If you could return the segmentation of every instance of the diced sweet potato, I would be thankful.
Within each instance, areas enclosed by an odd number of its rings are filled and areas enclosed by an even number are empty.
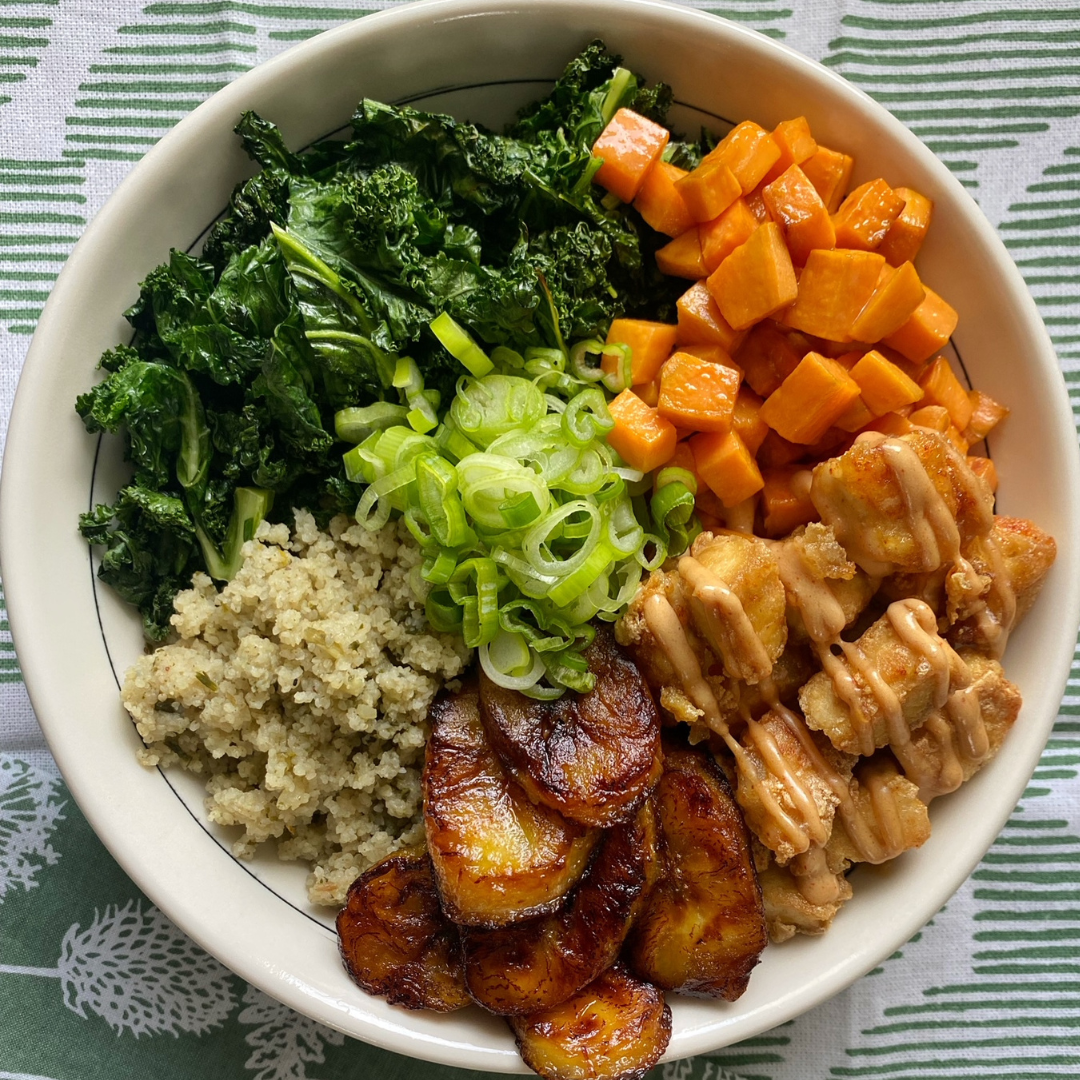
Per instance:
[[[626,388],[609,405],[609,411],[616,425],[607,435],[607,441],[631,468],[649,472],[668,461],[674,452],[677,436],[674,426],[630,390]]]
[[[657,265],[661,272],[670,276],[681,277],[696,281],[709,273],[704,257],[698,228],[692,227],[656,251],[656,259]]]
[[[658,161],[670,138],[670,133],[666,128],[627,108],[620,108],[593,145],[592,154],[602,159],[603,163],[594,176],[594,180],[624,202],[633,202],[651,167]]]
[[[762,504],[764,515],[764,529],[767,536],[775,538],[786,536],[798,526],[817,520],[819,516],[810,498],[810,491],[812,475],[809,469],[796,466],[782,466],[763,470]]]
[[[814,351],[803,357],[793,372],[762,406],[762,418],[783,437],[794,443],[813,444],[819,441],[859,396],[859,386],[842,365]]]
[[[924,300],[906,322],[897,330],[883,339],[884,343],[915,363],[923,363],[943,348],[955,330],[958,320],[958,313],[933,290],[926,288]]]
[[[692,344],[715,344],[732,354],[744,339],[744,332],[733,329],[724,317],[708,289],[704,279],[695,283],[677,301],[678,322],[676,343],[681,346]]]
[[[923,390],[918,384],[876,350],[872,350],[864,354],[850,370],[851,376],[859,385],[862,399],[873,415],[877,417],[903,406],[919,402],[923,396]]]
[[[676,327],[672,325],[643,319],[618,318],[613,320],[606,339],[606,343],[621,343],[630,347],[632,354],[632,384],[647,383],[656,377],[662,364],[673,348],[676,338]]]
[[[835,421],[835,426],[843,431],[851,433],[858,432],[874,419],[873,415],[860,397],[855,399],[845,412]]]
[[[852,325],[851,336],[858,341],[873,343],[898,330],[914,312],[925,297],[925,290],[912,263],[906,262],[898,268],[883,266],[875,291]]]
[[[809,125],[805,117],[800,116],[780,123],[772,130],[772,136],[780,150],[780,156],[763,178],[764,185],[770,183],[778,177],[791,165],[800,164],[817,151],[817,144],[811,133]]]
[[[767,398],[796,367],[803,354],[798,351],[788,336],[780,331],[770,321],[757,324],[751,329],[737,351],[736,361],[743,370],[746,381],[757,394]]]
[[[693,227],[694,219],[680,192],[677,182],[687,175],[687,171],[662,160],[658,160],[648,172],[633,202],[634,207],[652,228],[671,237],[677,237]]]
[[[912,425],[929,429],[944,435],[949,429],[951,425],[951,419],[947,409],[943,405],[936,404],[932,405],[925,405],[909,413],[908,420]]]
[[[836,211],[847,189],[854,163],[853,157],[818,144],[817,150],[801,164],[802,170],[818,192],[830,213]]]
[[[780,224],[793,262],[797,267],[804,264],[811,250],[818,248],[828,249],[835,246],[835,230],[829,214],[820,196],[798,165],[791,165],[783,174],[763,188],[762,195],[771,217]]]
[[[697,431],[726,431],[730,429],[741,378],[738,368],[718,364],[686,352],[676,351],[662,366],[658,412],[677,427]]]
[[[782,310],[794,301],[798,293],[798,286],[790,257],[779,227],[775,222],[768,222],[757,229],[746,242],[734,251],[707,280],[708,288],[728,324],[737,330],[749,328],[753,324]]]
[[[996,493],[999,481],[996,467],[991,459],[979,456],[968,456],[967,462],[973,473],[986,481],[992,492]]]
[[[727,166],[740,182],[743,194],[749,193],[756,187],[780,157],[780,148],[772,137],[771,133],[752,121],[747,120],[736,125],[707,156],[705,160],[718,162]]]
[[[696,472],[726,507],[735,506],[760,490],[763,485],[763,480],[757,465],[743,441],[735,431],[724,433],[703,433],[692,437],[689,441],[694,457]]]
[[[1009,414],[1010,409],[996,401],[983,391],[971,389],[968,393],[972,404],[972,414],[964,433],[964,437],[971,444],[981,441]]]
[[[912,189],[901,187],[894,189],[896,195],[904,199],[904,206],[899,215],[893,222],[877,250],[886,258],[890,265],[899,266],[908,261],[913,261],[920,250],[928,231],[933,205],[929,199]]]
[[[709,221],[729,207],[742,193],[741,184],[728,165],[721,161],[705,158],[698,167],[676,182],[676,188],[695,223]]]
[[[732,428],[741,438],[751,456],[755,456],[770,430],[760,413],[763,400],[745,385],[739,389],[732,418]]]
[[[717,217],[698,226],[698,232],[702,256],[706,269],[704,276],[713,272],[731,252],[748,240],[760,223],[758,219],[751,211],[744,199],[739,198]]]
[[[967,390],[960,382],[948,361],[940,355],[925,370],[919,380],[919,384],[925,393],[921,403],[926,406],[941,405],[947,410],[952,424],[962,431],[966,428],[973,414],[974,406]]]
[[[873,252],[838,249],[832,250],[817,249],[810,253],[798,283],[798,297],[783,317],[784,324],[836,343],[849,341],[856,320],[874,292],[884,263],[883,257]]]
[[[852,191],[840,205],[833,219],[836,232],[836,246],[861,250],[875,250],[881,243],[892,224],[903,210],[905,203],[883,179],[878,178],[863,184]]]

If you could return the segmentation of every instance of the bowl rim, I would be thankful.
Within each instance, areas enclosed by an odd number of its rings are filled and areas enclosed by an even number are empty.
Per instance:
[[[301,977],[284,978],[256,956],[241,964],[224,946],[226,936],[187,928],[182,901],[164,892],[135,849],[109,827],[100,798],[64,745],[52,716],[54,659],[36,647],[41,633],[34,633],[32,579],[20,571],[32,549],[18,528],[16,510],[29,482],[18,464],[0,477],[0,558],[12,577],[5,580],[6,601],[26,686],[52,752],[79,807],[120,866],[159,908],[214,956],[230,955],[228,966],[247,981],[296,1010],[379,1047],[444,1064],[488,1070],[523,1071],[502,1052],[486,1054],[451,1040],[420,1040],[377,1020],[360,1026],[343,1021],[340,1009],[307,986]],[[38,375],[46,365],[72,289],[85,264],[93,265],[98,238],[122,221],[128,196],[198,147],[199,132],[209,120],[234,120],[253,91],[278,79],[288,79],[340,45],[419,24],[460,18],[536,13],[536,0],[416,0],[398,7],[384,9],[317,35],[256,66],[210,97],[180,121],[137,162],[84,231],[60,273],[33,336],[12,409],[7,450],[22,443],[35,397]],[[1040,345],[1037,353],[1044,378],[1052,365],[1064,390],[1064,383],[1047,333],[1026,284],[994,229],[950,171],[904,126],[864,92],[794,48],[704,11],[658,0],[544,0],[552,19],[560,9],[587,7],[602,18],[625,17],[629,7],[653,14],[688,32],[704,28],[733,44],[795,68],[808,77],[842,86],[842,93],[883,119],[904,152],[910,154],[974,207],[972,218],[984,242],[998,255],[994,271],[1003,277],[1016,300],[1025,338]],[[879,950],[857,952],[812,984],[810,995],[786,994],[764,1021],[735,1028],[722,1044],[745,1038],[787,1021],[850,985],[917,931],[928,916],[900,913]],[[1080,451],[1073,436],[1065,469],[1072,497],[1068,512],[1075,535],[1080,531]],[[972,826],[990,845],[1027,781],[1002,792],[1000,812]],[[1046,668],[1048,685],[1061,697],[1071,665],[1074,636]],[[942,904],[981,859],[985,847],[956,862],[939,897]],[[1080,622],[1080,574],[1060,583],[1073,627]],[[706,1032],[665,1055],[665,1060],[706,1052],[721,1045]],[[1064,391],[1051,406],[1054,426],[1076,432]],[[1046,740],[1055,717],[1042,717]]]

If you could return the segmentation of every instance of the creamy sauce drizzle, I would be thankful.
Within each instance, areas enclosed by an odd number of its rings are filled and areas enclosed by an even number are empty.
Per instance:
[[[756,680],[767,677],[772,668],[772,662],[740,599],[720,576],[691,556],[683,556],[678,563],[679,574],[692,588],[690,603],[698,624],[714,649],[721,657],[728,672],[735,677]]]
[[[789,543],[776,546],[780,574],[791,604],[798,609],[821,664],[849,713],[861,756],[870,756],[876,748],[875,720],[883,718],[887,744],[924,801],[957,788],[964,778],[965,763],[979,764],[989,753],[988,735],[971,675],[964,661],[940,635],[933,608],[917,598],[892,603],[885,614],[899,642],[918,658],[932,680],[932,707],[915,741],[899,696],[862,646],[840,638],[846,623],[845,611],[827,582],[812,574],[799,544]],[[825,760],[803,718],[782,705],[770,678],[771,661],[740,600],[720,577],[689,555],[679,560],[679,573],[691,588],[690,604],[699,628],[730,671],[752,669],[762,681],[762,697],[798,743],[814,777],[823,782],[835,799],[836,812],[860,860],[879,864],[906,850],[903,819],[892,782],[898,774],[887,758],[863,763],[857,780],[867,797],[857,801],[850,782]],[[745,715],[745,747],[732,736],[678,615],[663,593],[652,593],[643,604],[645,621],[676,673],[687,696],[733,753],[741,776],[748,780],[766,812],[795,853],[788,865],[802,895],[812,904],[832,904],[840,895],[840,880],[830,869],[825,849],[831,830],[801,769],[787,760],[769,726]],[[881,448],[898,483],[905,518],[923,572],[951,563],[973,596],[983,588],[978,573],[960,551],[960,532],[955,518],[910,443],[878,433],[865,433],[857,439]],[[980,632],[999,656],[1015,616],[1015,597],[997,540],[989,535],[993,508],[984,485],[950,445],[954,476],[982,531],[991,568],[993,612],[983,597],[975,612]],[[893,567],[880,563],[846,536],[841,541],[860,565],[871,573],[888,573]],[[779,783],[792,813],[779,802],[769,780]]]

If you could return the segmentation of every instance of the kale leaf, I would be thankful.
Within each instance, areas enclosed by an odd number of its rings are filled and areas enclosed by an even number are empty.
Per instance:
[[[672,97],[667,87],[648,88],[598,41],[572,60],[548,96],[523,111],[504,134],[407,106],[361,101],[345,136],[294,152],[271,121],[247,112],[235,129],[259,172],[236,187],[225,215],[209,232],[200,256],[173,251],[168,262],[149,274],[127,316],[136,333],[133,346],[118,346],[101,357],[105,378],[76,403],[90,432],[121,433],[133,474],[112,505],[97,506],[79,522],[86,539],[105,548],[99,575],[141,610],[147,636],[158,641],[168,632],[172,598],[197,569],[228,577],[239,545],[264,513],[281,520],[303,506],[321,518],[354,508],[363,489],[347,479],[332,423],[336,409],[399,398],[392,381],[399,356],[413,357],[427,388],[448,401],[462,369],[427,328],[435,316],[446,312],[483,344],[523,349],[604,333],[613,318],[627,313],[671,320],[679,287],[658,273],[652,254],[663,242],[629,206],[612,206],[592,181],[597,165],[589,149],[617,108],[628,105],[662,123]],[[701,153],[695,143],[679,143],[673,151],[686,161]]]

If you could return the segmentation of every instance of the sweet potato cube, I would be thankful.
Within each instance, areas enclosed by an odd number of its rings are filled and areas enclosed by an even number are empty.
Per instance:
[[[764,185],[770,183],[778,177],[789,167],[794,164],[800,164],[817,151],[817,144],[811,133],[809,125],[805,117],[800,116],[780,123],[772,130],[772,136],[780,150],[780,156],[763,178]]]
[[[725,319],[703,280],[694,284],[677,300],[678,322],[676,341],[680,346],[695,344],[717,344],[730,354],[738,347],[745,333],[733,329]]]
[[[603,163],[594,175],[594,180],[624,202],[633,202],[649,171],[659,159],[671,136],[666,128],[627,108],[619,108],[592,147],[593,155],[602,159]]]
[[[860,397],[855,399],[845,412],[837,419],[834,426],[846,432],[853,433],[861,430],[875,418],[865,403]]]
[[[762,189],[762,197],[772,219],[780,224],[793,262],[797,267],[804,264],[811,250],[818,248],[828,249],[835,246],[835,233],[832,221],[820,196],[798,165],[793,164],[777,178]]]
[[[836,212],[847,189],[854,163],[854,159],[850,156],[818,144],[817,150],[801,164],[802,170],[818,192],[830,213]]]
[[[613,319],[605,343],[620,343],[631,347],[632,384],[646,383],[656,377],[662,364],[674,347],[676,336],[676,326],[648,320],[625,318]],[[613,362],[608,361],[611,365],[610,370],[614,370]]]
[[[932,405],[924,405],[909,414],[908,419],[913,426],[928,428],[944,435],[952,424],[948,410],[942,405],[936,404]]]
[[[807,454],[807,447],[787,441],[774,430],[770,428],[758,449],[756,457],[761,469],[779,467],[793,463],[805,458]]]
[[[894,411],[899,408],[919,402],[923,396],[923,390],[917,383],[875,349],[864,354],[850,370],[850,374],[859,386],[862,400],[875,417]]]
[[[961,432],[951,423],[944,433],[946,437],[961,454],[967,456],[970,445]]]
[[[675,451],[677,438],[674,426],[629,389],[625,389],[608,405],[616,426],[607,434],[607,441],[631,468],[649,472],[667,462]]]
[[[676,351],[663,365],[660,376],[659,413],[678,428],[699,431],[726,431],[730,429],[741,378],[738,368],[718,364],[686,352]]]
[[[701,223],[698,227],[702,256],[706,269],[704,276],[712,273],[731,252],[748,240],[760,223],[751,211],[744,199],[740,198],[711,221]]]
[[[693,227],[694,221],[676,186],[676,182],[687,175],[687,171],[661,159],[656,162],[646,175],[633,202],[633,206],[653,229],[671,237],[676,237]]]
[[[877,431],[890,436],[898,436],[910,433],[913,427],[912,423],[904,416],[894,411],[885,413],[868,424],[864,430]]]
[[[738,434],[732,430],[726,433],[712,432],[695,435],[689,441],[694,457],[697,474],[728,509],[742,502],[763,488],[763,478],[754,459]]]
[[[812,475],[808,468],[788,465],[763,470],[762,508],[764,517],[763,524],[766,535],[773,538],[786,536],[797,527],[819,519],[819,515],[810,498]]]
[[[755,219],[760,224],[764,224],[772,219],[764,200],[763,195],[763,187],[760,185],[744,197],[748,209]]]
[[[963,431],[964,436],[972,445],[985,438],[996,425],[1008,415],[1010,410],[996,401],[983,391],[973,390],[968,392],[973,411],[967,426]]]
[[[735,362],[743,369],[745,380],[755,393],[767,398],[798,365],[803,353],[797,350],[788,336],[782,333],[770,321],[757,324],[751,329],[737,351]]]
[[[904,202],[883,179],[879,178],[863,184],[853,190],[844,200],[836,212],[833,220],[836,231],[836,246],[861,250],[874,250],[879,246],[893,223],[903,210]]]
[[[914,312],[925,297],[925,290],[912,263],[907,261],[897,269],[885,264],[874,292],[852,326],[851,335],[855,340],[870,343],[876,342],[899,329]]]
[[[745,329],[785,308],[796,298],[798,287],[792,263],[779,226],[774,222],[768,222],[757,229],[745,243],[734,250],[707,280],[708,288],[728,323],[736,330]]]
[[[681,468],[696,476],[696,469],[692,451],[687,440],[677,442],[675,450],[670,459],[665,463],[664,468]],[[654,477],[653,489],[657,491],[657,483],[660,474]]]
[[[799,280],[797,299],[781,320],[786,324],[810,334],[836,342],[851,341],[851,331],[856,319],[874,292],[884,263],[883,257],[875,253],[840,249],[831,250],[815,249],[809,255]]]
[[[925,287],[925,297],[920,305],[900,328],[882,339],[884,344],[896,350],[913,363],[920,364],[928,360],[946,344],[954,331],[958,321],[958,313],[933,290]]]
[[[732,418],[732,430],[738,433],[751,455],[756,455],[771,429],[759,413],[764,400],[743,384],[738,393]]]
[[[912,189],[902,187],[894,189],[895,194],[905,200],[904,207],[899,215],[893,222],[877,250],[894,267],[908,261],[913,261],[921,248],[930,224],[933,206],[932,201]]]
[[[924,392],[923,405],[941,405],[947,410],[951,421],[960,431],[966,429],[973,415],[974,405],[966,389],[960,382],[948,361],[943,356],[939,356],[928,366],[919,379],[919,384]]]
[[[703,255],[699,232],[696,227],[692,227],[656,251],[657,266],[664,274],[696,280],[706,276],[708,271]]]
[[[804,356],[797,367],[769,397],[762,406],[761,415],[773,430],[792,443],[816,444],[859,396],[859,386],[841,364],[816,352],[811,352]]]
[[[658,377],[649,382],[631,386],[632,391],[643,401],[652,408],[656,408],[659,398],[660,383]]]
[[[729,353],[719,345],[713,344],[687,344],[678,346],[678,350],[701,359],[739,371],[740,379],[742,378],[742,370]]]
[[[676,188],[694,221],[701,222],[713,219],[730,206],[742,193],[741,183],[726,163],[718,160],[711,160],[707,157],[692,171],[676,182]]]
[[[988,482],[991,492],[996,493],[999,481],[996,467],[991,459],[979,456],[967,456],[967,463],[973,472]]]
[[[719,162],[727,166],[739,181],[743,194],[749,193],[757,186],[779,158],[781,152],[771,133],[752,121],[743,121],[735,126],[703,160]]]

